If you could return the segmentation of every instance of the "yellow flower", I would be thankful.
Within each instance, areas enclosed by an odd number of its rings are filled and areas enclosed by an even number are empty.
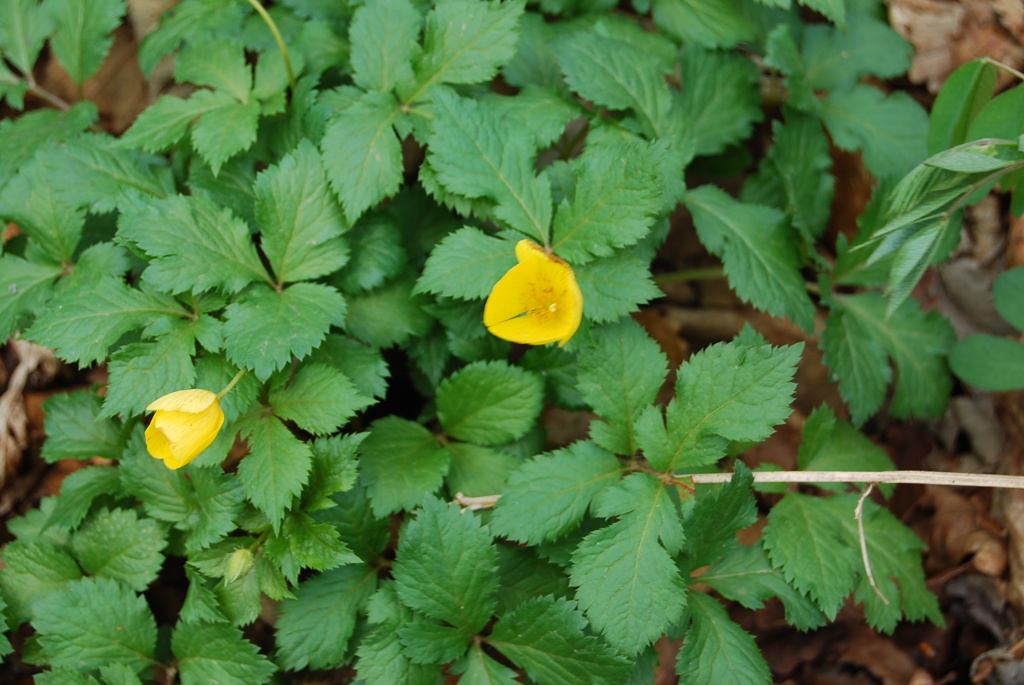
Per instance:
[[[147,407],[147,411],[156,411],[145,433],[147,450],[153,457],[163,460],[168,468],[177,469],[191,462],[214,441],[224,421],[224,415],[219,403],[218,395],[202,388],[173,392],[158,399]]]
[[[539,345],[557,341],[561,347],[575,334],[582,320],[583,297],[571,267],[566,262],[530,240],[520,240],[515,249],[518,264],[509,270],[493,287],[486,303],[484,313],[484,324],[495,336],[512,342]]]

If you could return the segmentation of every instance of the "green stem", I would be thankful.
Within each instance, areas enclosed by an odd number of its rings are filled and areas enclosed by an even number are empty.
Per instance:
[[[296,80],[293,72],[289,54],[283,39],[275,23],[262,5],[256,0],[246,0],[261,17],[267,25],[274,37],[280,50],[287,73],[292,91],[296,91]]]
[[[725,275],[722,267],[701,267],[660,274],[654,276],[655,283],[659,285],[682,282],[723,279]]]
[[[1013,75],[1023,82],[1024,80],[1024,73],[1021,72],[1009,66],[986,56],[983,61],[988,63]]]
[[[231,391],[248,370],[245,368],[241,368],[236,374],[225,388],[220,391],[217,395],[218,400],[223,398],[227,393]]]

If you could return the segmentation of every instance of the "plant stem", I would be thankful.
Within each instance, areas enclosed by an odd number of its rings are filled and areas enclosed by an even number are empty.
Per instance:
[[[27,91],[43,100],[50,105],[65,112],[71,110],[71,104],[58,96],[41,87],[34,79],[27,79]]]
[[[1024,489],[1024,476],[946,472],[916,471],[755,471],[752,475],[755,483],[811,483],[824,482],[857,483],[900,483],[931,484],[970,487],[992,487],[1016,489]],[[674,474],[675,478],[689,478],[695,484],[712,484],[728,482],[732,477],[732,473],[713,473],[711,474]]]
[[[218,400],[222,398],[235,387],[238,382],[248,371],[246,368],[241,368],[236,374],[225,388],[220,391],[217,395]]]
[[[1009,66],[991,58],[986,57],[982,60],[1013,75],[1024,82],[1024,73],[1021,72]]]
[[[288,51],[283,39],[275,23],[262,5],[256,0],[246,0],[261,17],[267,25],[274,37],[280,50],[287,73],[292,91],[296,91],[296,80],[293,71]]]
[[[725,277],[724,271],[722,267],[702,267],[654,275],[654,282],[659,285],[672,283],[721,279]]]

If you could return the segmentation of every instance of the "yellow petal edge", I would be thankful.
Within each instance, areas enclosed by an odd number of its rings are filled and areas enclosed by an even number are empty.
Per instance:
[[[168,468],[177,469],[191,462],[214,441],[225,419],[216,394],[207,390],[194,389],[173,392],[158,399],[147,407],[147,411],[156,411],[145,433],[147,450],[155,458],[162,459]]]
[[[511,342],[539,345],[557,341],[561,347],[576,333],[582,320],[583,297],[572,269],[566,262],[534,242],[525,239],[518,242],[515,249],[518,264],[510,269],[493,287],[485,305],[484,324],[493,335]]]

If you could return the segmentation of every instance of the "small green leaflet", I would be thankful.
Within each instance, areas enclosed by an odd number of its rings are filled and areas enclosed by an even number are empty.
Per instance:
[[[227,160],[239,153],[249,149],[256,139],[261,108],[259,102],[254,99],[244,103],[239,102],[230,95],[222,91],[199,91],[190,98],[189,102],[199,99],[195,106],[205,110],[193,126],[191,140],[196,151],[210,166],[215,176]]]
[[[65,199],[62,189],[56,186],[39,157],[46,157],[46,152],[41,152],[40,156],[23,166],[19,173],[12,178],[0,195],[0,216],[17,224],[36,248],[41,250],[47,258],[57,264],[72,262],[84,228],[85,216],[83,211]],[[37,257],[32,261],[43,261]]]
[[[598,444],[616,454],[633,455],[638,449],[633,423],[643,409],[652,403],[665,380],[667,360],[657,343],[648,336],[642,327],[629,317],[618,322],[595,330],[594,334],[597,344],[581,351],[578,358],[578,386],[582,397],[604,421],[592,421],[590,428],[591,437]]]
[[[400,627],[413,619],[413,612],[400,604],[393,583],[383,585],[369,601],[369,621],[378,625],[363,638],[357,651],[358,660],[356,666],[359,675],[369,685],[393,685],[400,682],[409,685],[435,685],[441,677],[441,666],[414,664],[404,653],[404,648],[397,634]]]
[[[179,623],[171,637],[171,650],[176,658],[182,685],[202,685],[210,683],[246,683],[252,685],[260,685],[269,681],[277,669],[267,657],[260,653],[257,647],[244,638],[241,631],[231,626],[220,624]]]
[[[529,600],[501,617],[487,642],[512,660],[540,685],[563,685],[567,683],[589,683],[595,685],[620,685],[632,669],[631,662],[594,636],[585,634],[586,620],[571,601],[544,596]]]
[[[699,0],[652,0],[654,21],[657,26],[685,44],[695,43],[710,48],[727,48],[732,47],[743,41],[753,40],[757,34],[755,28],[738,5],[737,0],[720,0],[710,3]]]
[[[186,132],[190,123],[196,119],[234,102],[229,96],[216,93],[212,91],[200,90],[187,99],[166,95],[161,96],[153,105],[145,109],[118,141],[120,146],[139,148],[151,153],[159,153],[167,150],[179,142]]]
[[[49,109],[39,109],[26,113],[15,119],[8,118],[0,122],[0,159],[4,159],[4,163],[0,168],[0,191],[4,188],[12,176],[43,147],[71,139],[76,136],[97,119],[98,114],[94,104],[87,101],[78,103],[66,112]],[[0,36],[4,30],[5,22],[0,20]],[[0,44],[9,45],[8,41],[0,40]]]
[[[490,93],[483,98],[530,130],[538,147],[542,148],[552,145],[563,133],[568,123],[580,114],[580,110],[573,104],[567,101],[554,89],[542,88],[536,85],[530,85],[523,88],[513,96],[503,96],[496,93]]]
[[[819,406],[808,416],[802,430],[802,440],[798,455],[798,465],[801,470],[818,471],[878,471],[895,470],[895,465],[886,452],[850,424],[837,418],[831,409],[826,406]]]
[[[40,306],[50,294],[52,282],[63,274],[63,268],[56,264],[40,265],[10,254],[0,256],[0,335],[5,339],[12,334],[18,325],[18,319],[21,314],[41,310]]]
[[[423,502],[416,517],[405,527],[392,570],[399,599],[408,607],[436,620],[443,621],[461,630],[468,637],[482,628],[493,613],[498,582],[497,572],[498,556],[487,528],[482,526],[472,513],[460,513],[458,507],[430,497]]]
[[[362,564],[353,564],[324,572],[300,583],[296,589],[294,598],[284,600],[280,606],[281,615],[275,625],[276,643],[281,666],[287,670],[332,668],[342,665],[349,652],[349,641],[355,628],[357,611],[363,611],[377,584],[377,575],[374,569]]]
[[[32,622],[37,632],[38,639],[51,664],[58,666],[64,665],[87,670],[96,669],[114,662],[123,662],[137,672],[152,665],[157,636],[156,623],[145,599],[126,586],[108,578],[83,578],[69,583],[63,588],[39,602]]]
[[[801,262],[792,232],[785,224],[783,215],[772,208],[739,202],[715,186],[705,185],[686,193],[685,202],[692,214],[701,240],[710,251],[722,258],[730,284],[739,296],[756,307],[777,316],[788,317],[807,332],[814,329],[814,306],[807,292],[800,270]]]
[[[139,592],[145,590],[156,577],[164,558],[161,552],[166,544],[164,532],[153,519],[139,519],[133,510],[123,509],[102,509],[92,517],[72,537],[72,548],[84,571],[90,576],[115,579]]]
[[[694,43],[687,43],[680,55],[682,74],[682,96],[679,102],[684,129],[695,144],[694,153],[698,155],[716,154],[749,137],[755,123],[761,120],[763,116],[760,99],[756,85],[759,78],[758,70],[748,58],[738,54],[705,50]]]
[[[86,79],[94,74],[106,56],[113,42],[113,37],[109,35],[119,24],[127,8],[124,0],[104,0],[87,4],[72,0],[61,0],[48,6],[57,26],[51,41],[52,49],[76,85],[80,88]]]
[[[769,685],[772,681],[771,673],[753,637],[731,620],[726,610],[717,600],[699,592],[689,592],[689,628],[676,662],[677,672],[687,685],[719,685],[723,683],[742,683],[746,685]]]
[[[446,90],[438,90],[434,96],[434,119],[428,145],[428,161],[438,180],[447,191],[473,199],[485,197],[496,201],[494,216],[510,227],[541,243],[547,244],[552,213],[551,188],[544,175],[534,175],[534,158],[536,153],[530,136],[515,123],[501,117],[499,112],[483,102],[462,98]]]
[[[517,673],[499,663],[484,652],[480,645],[473,644],[464,659],[456,663],[449,669],[451,673],[462,674],[459,682],[463,685],[515,685],[520,681],[516,681]]]
[[[295,497],[306,483],[311,466],[312,455],[308,446],[296,438],[276,417],[264,415],[243,431],[249,444],[250,452],[243,460],[238,469],[238,475],[245,493],[255,506],[266,514],[277,529]]]
[[[345,301],[335,289],[319,283],[295,283],[279,291],[266,286],[258,286],[250,290],[244,300],[229,305],[225,310],[224,345],[230,360],[238,366],[252,369],[259,380],[266,380],[274,372],[285,367],[295,357],[302,359],[320,344],[332,325],[344,324]]]
[[[350,59],[354,83],[365,90],[387,92],[392,91],[396,84],[406,82],[412,78],[411,60],[418,51],[418,39],[422,21],[421,15],[409,0],[381,0],[359,6],[352,17],[349,32],[351,51]]]
[[[622,476],[622,466],[614,455],[589,442],[577,442],[565,448],[527,461],[513,473],[494,511],[490,524],[492,531],[509,539],[528,544],[535,544],[560,538],[578,526],[594,496],[617,481]]]
[[[167,393],[191,387],[196,375],[192,357],[195,347],[194,333],[186,323],[179,320],[165,319],[167,325],[154,342],[129,343],[111,355],[108,367],[110,372],[108,390],[100,417],[113,417],[120,413],[128,417],[140,415],[150,403]]]
[[[92,392],[84,390],[70,393],[61,393],[50,396],[43,404],[46,417],[45,423],[47,439],[43,442],[41,455],[49,464],[65,458],[84,459],[96,456],[112,459],[120,458],[121,444],[118,426],[111,421],[99,419],[102,399]]]
[[[349,296],[345,328],[353,337],[373,347],[384,348],[404,344],[411,338],[425,335],[432,327],[435,319],[422,308],[430,299],[414,292],[414,276],[410,273],[369,292]],[[387,312],[387,316],[381,316],[382,312]]]
[[[240,103],[247,103],[252,87],[252,70],[246,63],[244,51],[238,41],[226,40],[189,41],[176,57],[174,76],[179,83],[189,82],[202,86],[207,86],[229,94]]]
[[[332,432],[342,425],[358,411],[365,408],[372,401],[360,394],[350,380],[342,373],[330,367],[320,364],[308,364],[301,367],[289,381],[288,386],[276,386],[270,390],[269,405],[280,418],[293,421],[302,429],[315,435],[324,435]]]
[[[401,274],[408,264],[408,256],[403,242],[404,236],[393,218],[384,214],[375,214],[362,218],[345,237],[351,248],[351,258],[332,281],[344,292],[353,293],[372,289]]]
[[[737,544],[736,533],[757,521],[757,510],[751,488],[754,478],[743,462],[736,460],[733,479],[710,492],[702,493],[687,513],[683,524],[688,542],[684,551],[686,560],[684,568],[692,571],[717,561]]]
[[[807,65],[806,78],[810,86],[816,90],[837,90],[852,88],[864,74],[871,74],[885,80],[901,75],[909,69],[914,48],[886,23],[867,14],[858,13],[852,15],[845,28],[837,21],[837,27],[826,24],[813,24],[806,27],[802,44],[803,61]]]
[[[308,513],[292,511],[288,514],[282,527],[281,536],[287,539],[290,553],[303,567],[321,570],[332,569],[342,565],[356,562],[360,559],[340,540],[338,530],[328,523],[317,523]]]
[[[415,620],[407,623],[398,629],[398,636],[402,643],[404,653],[414,664],[430,664],[443,665],[459,659],[466,651],[471,639],[464,630],[448,625],[440,625],[418,615]]]
[[[434,247],[417,282],[416,291],[429,292],[462,299],[481,299],[487,296],[497,281],[516,264],[513,242],[487,235],[477,228],[465,226],[447,235]]]
[[[73,557],[63,549],[52,544],[15,540],[8,543],[4,549],[4,562],[6,567],[0,571],[0,591],[7,604],[7,614],[13,629],[35,615],[39,605],[53,594],[59,592],[70,582],[82,577],[81,569]]]
[[[437,416],[448,434],[456,438],[485,445],[501,444],[518,439],[532,427],[539,416],[543,400],[543,383],[537,375],[501,361],[483,361],[470,364],[451,375],[437,387]]]
[[[50,9],[35,0],[4,0],[0,5],[0,43],[4,48],[4,58],[8,60],[23,74],[30,74],[46,39],[54,27]]]
[[[595,323],[602,323],[615,321],[637,310],[638,306],[664,294],[652,280],[649,265],[628,252],[590,262],[574,272],[584,297],[585,318]]]
[[[373,511],[378,517],[404,509],[409,510],[423,503],[441,484],[449,466],[450,455],[438,442],[436,436],[421,425],[390,415],[371,424],[369,434],[360,446],[360,469],[361,481],[370,496]]]
[[[123,496],[125,492],[121,485],[119,469],[99,466],[81,469],[72,473],[64,479],[59,496],[55,498],[56,502],[46,517],[46,527],[53,526],[68,529],[75,529],[89,512],[95,499],[104,495]]]

